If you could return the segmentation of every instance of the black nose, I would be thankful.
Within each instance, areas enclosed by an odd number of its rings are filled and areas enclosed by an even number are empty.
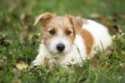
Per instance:
[[[63,43],[62,45],[61,43],[56,46],[56,47],[59,52],[62,52],[63,51],[65,47]]]

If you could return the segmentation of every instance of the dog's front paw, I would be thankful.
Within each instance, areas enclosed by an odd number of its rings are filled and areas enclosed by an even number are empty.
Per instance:
[[[37,66],[38,64],[37,65],[36,60],[32,61],[30,65],[33,66]]]

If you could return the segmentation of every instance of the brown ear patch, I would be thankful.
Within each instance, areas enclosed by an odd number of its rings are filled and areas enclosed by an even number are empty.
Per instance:
[[[36,17],[36,19],[34,25],[38,23],[40,20],[40,22],[44,27],[50,22],[52,18],[56,16],[57,15],[49,13],[46,13],[42,14]]]
[[[43,16],[40,20],[41,24],[45,27],[50,21],[54,16],[53,14],[47,14]]]
[[[86,31],[88,30],[82,29],[80,33],[84,41],[86,48],[86,52],[88,56],[91,52],[92,48],[94,44],[94,39],[90,32]]]
[[[83,24],[83,20],[79,17],[75,17],[71,15],[64,15],[69,18],[70,21],[74,28],[76,34],[80,34],[79,33],[81,29]]]

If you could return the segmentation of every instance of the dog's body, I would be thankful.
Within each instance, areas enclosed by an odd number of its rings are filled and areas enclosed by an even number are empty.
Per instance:
[[[57,57],[57,62],[59,62],[61,64],[68,64],[81,63],[82,61],[83,60],[94,55],[98,49],[102,51],[112,44],[112,40],[108,32],[107,28],[102,25],[91,20],[84,20],[80,18],[71,16],[68,15],[63,17],[54,15],[55,14],[45,13],[47,14],[43,14],[37,17],[35,24],[39,21],[40,21],[43,26],[43,39],[41,45],[40,43],[39,53],[35,60],[33,61],[33,65],[43,65],[44,63],[44,59],[47,58],[53,59],[56,55]]]

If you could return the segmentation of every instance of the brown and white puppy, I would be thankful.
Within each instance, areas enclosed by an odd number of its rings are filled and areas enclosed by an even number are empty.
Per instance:
[[[43,25],[42,32],[43,37],[40,45],[39,52],[39,53],[36,58],[33,62],[33,65],[43,65],[44,63],[44,59],[47,58],[53,59],[56,55],[57,57],[57,62],[59,62],[61,64],[68,64],[81,63],[83,59],[93,56],[96,52],[97,50],[101,50],[105,49],[112,44],[112,40],[108,32],[107,28],[100,24],[91,20],[89,20],[81,19],[80,17],[76,17],[69,15],[61,16],[57,16],[54,14],[49,13],[45,13],[41,15],[39,15],[36,19],[35,24],[37,24],[39,22]]]

